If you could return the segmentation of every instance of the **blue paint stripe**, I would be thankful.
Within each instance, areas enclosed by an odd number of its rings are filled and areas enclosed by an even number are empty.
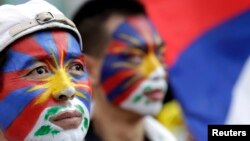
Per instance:
[[[59,58],[58,55],[59,51],[57,50],[57,46],[50,31],[41,31],[39,32],[35,34],[34,33],[34,37],[37,43],[52,57],[52,51],[55,55],[58,63]]]
[[[114,40],[119,40],[124,42],[131,46],[133,45],[135,44],[133,44],[127,40],[126,39],[122,39],[120,36],[121,34],[125,34],[138,40],[138,41],[141,46],[146,46],[146,42],[145,41],[137,31],[136,33],[136,31],[129,23],[125,22],[121,24],[120,24],[115,31],[112,36]]]
[[[71,52],[66,54],[68,55],[65,57],[65,61],[66,61],[73,58],[80,57],[78,56],[82,55],[81,48],[80,50],[80,45],[76,39],[75,37],[70,34],[67,34],[68,43],[66,44],[68,44],[68,48],[67,52]]]
[[[111,77],[118,72],[122,71],[123,70],[127,69],[128,68],[120,67],[114,68],[113,64],[118,62],[120,61],[124,61],[128,60],[126,58],[126,56],[118,55],[110,55],[110,54],[106,56],[104,60],[101,72],[101,80],[102,84],[106,79],[112,78]]]
[[[78,91],[82,93],[87,97],[85,98],[84,98],[77,96],[78,99],[84,103],[84,106],[85,104],[88,110],[89,112],[90,110],[91,104],[91,100],[90,95],[87,91],[79,90]]]
[[[113,101],[121,95],[126,89],[124,88],[124,84],[128,82],[129,80],[133,78],[133,76],[131,77],[129,77],[125,79],[122,81],[120,81],[117,85],[116,83],[116,87],[108,93],[107,97],[109,101]]]
[[[42,90],[35,91],[31,92],[26,92],[32,87],[24,87],[26,88],[22,88],[15,91],[6,96],[3,100],[0,101],[0,122],[0,127],[2,127],[5,131],[9,126],[24,109],[30,102],[32,100],[39,94],[42,93]]]
[[[35,63],[36,61],[36,59],[32,56],[22,53],[11,50],[9,50],[7,54],[7,58],[6,61],[2,67],[1,66],[0,72],[12,72],[28,68],[29,67]],[[20,60],[16,59],[18,58],[22,59]]]

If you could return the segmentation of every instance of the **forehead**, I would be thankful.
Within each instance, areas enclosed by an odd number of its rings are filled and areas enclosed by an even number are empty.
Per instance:
[[[62,53],[74,55],[79,56],[81,51],[79,43],[76,40],[74,36],[67,32],[62,30],[53,30],[51,31],[41,31],[24,37],[20,39],[10,46],[9,51],[10,52],[14,52],[20,54],[27,55],[31,57],[47,56],[51,56],[53,54],[57,56],[57,57],[61,57],[59,55]]]
[[[67,32],[60,30],[54,30],[52,31],[44,31],[35,33],[24,37],[11,44],[6,52],[7,59],[4,60],[5,64],[1,67],[0,72],[4,71],[5,72],[15,71],[18,70],[22,70],[29,67],[30,66],[39,61],[60,62],[60,64],[64,64],[67,60],[81,57],[82,55],[80,48],[80,46],[76,39],[70,34]]]
[[[130,17],[123,21],[116,29],[113,33],[112,35],[112,39],[126,44],[130,46],[145,46],[145,47],[149,45],[161,45],[163,42],[159,35],[159,34],[156,29],[150,21],[149,19],[144,16],[137,16],[133,17]]]

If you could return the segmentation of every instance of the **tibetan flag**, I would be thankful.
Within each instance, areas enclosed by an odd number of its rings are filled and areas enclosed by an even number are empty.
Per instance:
[[[195,140],[199,141],[203,141],[207,140],[207,129],[209,124],[250,124],[250,0],[142,0],[146,7],[149,15],[167,43],[166,57],[166,61],[169,67],[169,82],[175,97],[180,103],[183,109],[185,120],[189,129]]]

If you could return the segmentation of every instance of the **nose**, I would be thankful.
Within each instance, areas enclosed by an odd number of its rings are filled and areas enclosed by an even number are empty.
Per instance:
[[[166,79],[166,73],[163,67],[159,67],[152,73],[151,74],[149,77],[151,80],[156,81],[160,80],[161,79]]]
[[[73,99],[75,96],[76,91],[74,87],[70,86],[69,86],[60,92],[54,95],[53,95],[56,100],[61,101],[66,101],[70,99]]]
[[[148,77],[150,76],[152,72],[154,72],[157,68],[161,67],[161,65],[159,61],[153,53],[149,53],[151,54],[148,54],[145,58],[143,62],[140,66],[139,68],[141,73],[142,73],[143,76]]]

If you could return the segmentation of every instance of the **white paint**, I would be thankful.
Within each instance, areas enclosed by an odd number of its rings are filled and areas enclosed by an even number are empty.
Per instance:
[[[125,100],[124,101],[121,105],[122,108],[136,112],[143,115],[155,115],[161,110],[162,106],[162,101],[160,101],[154,102],[149,100],[143,93],[145,88],[148,86],[149,86],[153,89],[161,89],[164,93],[164,97],[167,89],[167,85],[166,81],[164,77],[165,76],[165,72],[163,68],[161,67],[160,67],[154,71],[150,76],[149,79],[145,80],[137,89],[133,91],[131,95]],[[134,97],[142,95],[142,99],[136,103],[133,102],[134,98]],[[150,101],[147,105],[146,102],[146,101]],[[154,79],[157,78],[159,79]]]
[[[84,118],[85,116],[88,120],[88,121],[90,120],[89,113],[88,109],[87,108],[81,101],[76,98],[72,99],[74,100],[69,101],[69,102],[66,107],[66,108],[58,112],[61,112],[71,110],[79,110],[74,106],[78,105],[82,105],[80,106],[84,109],[84,113],[82,122],[78,128],[69,130],[64,130],[60,127],[56,125],[55,125],[47,120],[48,121],[44,120],[44,118],[46,113],[49,108],[47,108],[43,111],[34,127],[25,139],[25,141],[83,141],[84,138],[87,132],[87,131],[84,127],[82,132],[81,128],[83,127]],[[61,132],[53,136],[50,134],[38,137],[34,136],[34,134],[42,125],[49,125],[54,129],[61,131]],[[52,108],[51,106],[50,108]]]

